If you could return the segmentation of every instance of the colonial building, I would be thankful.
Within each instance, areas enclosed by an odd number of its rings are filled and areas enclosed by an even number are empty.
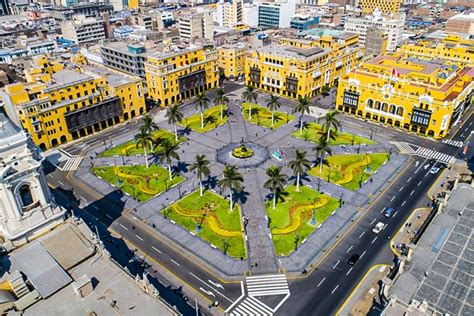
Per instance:
[[[461,116],[471,104],[474,85],[474,68],[466,67],[461,68],[455,65],[448,65],[441,61],[425,61],[417,59],[382,55],[366,63],[342,77],[339,83],[336,102],[337,109],[360,117],[435,138],[445,137],[451,127]]]
[[[361,60],[364,54],[364,47],[358,44],[358,35],[350,33],[326,30],[314,30],[308,30],[308,38],[286,38],[280,39],[278,44],[274,44],[254,50],[246,61],[246,84],[269,92],[292,98],[307,97],[312,97],[320,93],[322,87],[326,85],[331,86],[335,85],[340,77],[355,67]]]
[[[10,247],[18,246],[25,243],[38,236],[64,221],[65,210],[61,207],[56,205],[50,192],[42,168],[42,159],[27,133],[19,129],[5,114],[2,107],[0,111],[0,232],[2,241]]]
[[[226,44],[218,47],[218,67],[224,71],[224,76],[231,79],[236,78],[245,74],[245,67],[246,47],[244,43],[240,43],[236,44]]]

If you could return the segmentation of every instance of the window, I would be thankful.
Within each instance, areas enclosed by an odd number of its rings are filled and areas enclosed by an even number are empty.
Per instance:
[[[30,205],[33,204],[33,198],[30,189],[29,185],[25,184],[23,184],[20,188],[18,193],[22,207],[25,207]]]

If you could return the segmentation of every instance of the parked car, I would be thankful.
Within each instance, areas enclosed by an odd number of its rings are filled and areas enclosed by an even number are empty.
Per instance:
[[[433,166],[430,170],[429,172],[432,174],[437,174],[439,172],[440,168],[438,167]]]
[[[355,253],[353,254],[352,254],[348,261],[348,263],[349,265],[353,265],[359,260],[360,256],[360,255]]]
[[[372,230],[375,234],[377,234],[384,228],[385,224],[382,222],[378,222],[374,227]]]
[[[391,208],[387,208],[384,213],[384,216],[388,218],[390,218],[393,214],[395,210],[394,209],[390,207]]]

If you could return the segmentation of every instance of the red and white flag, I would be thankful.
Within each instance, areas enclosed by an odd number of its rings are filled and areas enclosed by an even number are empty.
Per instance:
[[[398,71],[394,68],[392,68],[392,75],[393,77],[397,77],[397,79],[400,75]]]

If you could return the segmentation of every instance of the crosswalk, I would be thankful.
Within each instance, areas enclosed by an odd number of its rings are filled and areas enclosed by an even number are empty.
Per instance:
[[[233,316],[242,316],[273,315],[283,303],[287,300],[290,295],[289,285],[285,274],[272,274],[270,275],[251,276],[247,277],[245,282],[246,286],[247,294],[246,298],[237,305],[230,314]],[[271,308],[261,301],[260,297],[274,296],[278,296],[282,296],[280,301],[275,307]]]
[[[415,154],[423,157],[428,158],[434,159],[448,164],[454,162],[455,158],[453,156],[446,154],[422,147],[419,147],[415,153]]]
[[[61,169],[63,170],[61,171],[70,171],[77,170],[83,158],[84,157],[78,156],[73,156],[69,158],[68,159],[65,164]]]
[[[400,151],[400,153],[405,154],[415,154],[415,150],[409,144],[405,142],[392,142],[392,144],[396,146]]]
[[[442,141],[444,143],[448,145],[460,148],[464,146],[464,142],[463,141],[459,141],[448,139],[446,139]]]

